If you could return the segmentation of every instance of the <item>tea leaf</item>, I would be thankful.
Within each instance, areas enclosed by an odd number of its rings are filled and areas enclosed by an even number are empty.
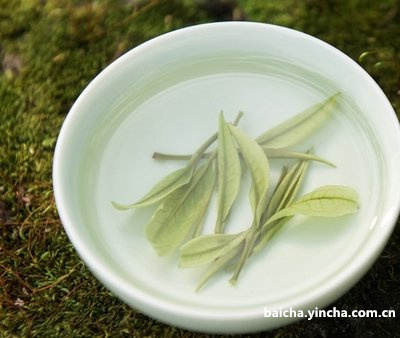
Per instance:
[[[221,112],[219,120],[218,143],[218,189],[217,212],[217,218],[215,228],[215,233],[222,233],[227,217],[238,194],[241,180],[241,165],[237,149],[227,123],[225,121]]]
[[[295,164],[292,168],[285,176],[279,184],[271,197],[268,207],[266,211],[266,217],[270,218],[273,214],[289,205],[293,200],[302,182],[302,178],[304,177],[304,173],[308,166],[308,161],[303,160]]]
[[[205,209],[196,207],[208,202],[213,191],[215,182],[216,175],[212,159],[199,168],[194,174],[190,183],[177,189],[166,197],[150,219],[146,226],[146,233],[147,237],[159,255],[166,255],[179,247],[188,234],[193,225],[201,216]]]
[[[283,227],[285,225],[291,220],[293,216],[288,216],[279,219],[267,224],[264,224],[260,233],[257,245],[254,246],[252,253],[258,253],[268,242],[270,240],[275,236],[277,235],[277,234]]]
[[[192,238],[199,236],[201,233],[203,228],[204,220],[209,205],[212,197],[213,189],[212,187],[215,187],[216,180],[217,176],[215,170],[214,171],[212,182],[208,183],[211,185],[208,188],[210,189],[209,194],[198,203],[197,204],[196,209],[197,207],[197,217],[194,221],[193,223],[194,231]]]
[[[138,207],[143,207],[157,202],[175,190],[187,184],[192,176],[193,168],[192,166],[176,170],[165,177],[160,181],[139,201],[132,204],[125,205],[117,203],[112,201],[114,207],[120,210],[125,210]]]
[[[242,233],[237,234],[210,234],[197,237],[183,245],[180,250],[181,253],[179,266],[185,268],[189,268],[198,266],[209,263],[218,258],[240,243],[243,239]]]
[[[262,225],[260,229],[258,244],[254,247],[253,252],[258,252],[292,217],[290,216],[284,217],[273,222],[265,224],[271,216],[282,209],[287,207],[293,201],[303,181],[306,170],[308,167],[308,161],[303,160],[296,163],[289,172],[286,173],[278,182],[277,186],[272,195],[266,211],[263,216]]]
[[[270,218],[269,219],[266,224],[268,224],[280,218],[299,214],[311,216],[332,217],[337,217],[357,212],[359,206],[357,193],[352,189],[348,187],[331,185],[321,187],[305,195],[287,207],[279,211]]]
[[[231,280],[231,284],[235,283],[245,262],[251,253],[252,247],[256,237],[255,237],[262,215],[265,210],[267,201],[267,193],[269,182],[269,167],[268,160],[264,152],[258,143],[236,127],[230,126],[233,135],[237,143],[249,170],[252,182],[252,185],[250,193],[250,201],[253,211],[254,217],[252,225],[248,231],[245,238],[243,250]]]
[[[242,240],[239,244],[233,247],[228,250],[222,255],[214,261],[206,272],[201,278],[196,288],[196,292],[197,291],[212,277],[221,270],[223,269],[231,263],[243,249],[243,245],[244,243]]]
[[[238,145],[251,175],[252,184],[250,194],[250,202],[254,213],[255,223],[259,223],[262,214],[266,206],[267,191],[269,183],[269,165],[268,160],[259,144],[257,142],[235,126],[229,125],[230,129],[234,138]]]
[[[283,148],[295,145],[306,138],[326,121],[331,115],[336,104],[337,98],[340,93],[337,93],[329,98],[316,104],[291,118],[262,134],[256,139],[259,144],[271,148]]]
[[[123,205],[112,201],[113,206],[118,209],[123,210],[132,208],[148,206],[161,200],[168,195],[177,189],[187,184],[190,180],[192,176],[194,170],[198,162],[202,158],[203,154],[207,149],[217,138],[217,133],[215,133],[192,155],[189,161],[185,167],[177,170],[166,176],[153,187],[142,199],[135,203],[127,205]]]
[[[254,244],[257,239],[258,235],[258,228],[257,230],[258,225],[254,222],[251,227],[246,231],[246,236],[244,242],[244,246],[242,251],[238,262],[236,266],[233,274],[230,280],[230,284],[235,284],[246,261],[249,257],[251,254]]]

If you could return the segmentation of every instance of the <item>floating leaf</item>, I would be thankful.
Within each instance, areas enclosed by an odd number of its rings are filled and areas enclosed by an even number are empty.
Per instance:
[[[212,263],[208,270],[206,272],[201,278],[196,288],[196,292],[197,291],[212,277],[231,263],[239,254],[243,249],[244,242],[242,240],[239,244],[231,248],[222,255]]]
[[[264,152],[258,143],[236,127],[230,126],[233,135],[249,170],[252,182],[250,194],[250,200],[253,211],[254,217],[252,225],[244,241],[244,247],[233,275],[231,279],[231,283],[235,283],[240,273],[240,272],[251,252],[257,229],[261,220],[262,215],[266,207],[267,197],[267,193],[269,182],[269,167],[268,160]]]
[[[264,133],[256,139],[259,144],[271,148],[285,148],[296,144],[308,137],[313,132],[323,124],[331,115],[336,104],[337,98],[340,93],[337,93],[329,98],[316,104],[291,118]]]
[[[304,173],[308,166],[308,161],[303,160],[296,163],[292,168],[285,176],[281,181],[272,195],[266,211],[266,215],[267,219],[269,218],[278,211],[287,206],[292,202],[302,182],[302,178],[304,177]]]
[[[250,194],[250,201],[253,211],[255,219],[255,223],[259,223],[262,214],[266,205],[267,193],[269,182],[269,167],[268,160],[263,150],[257,142],[235,126],[229,125],[230,129],[234,138],[238,145],[251,175],[252,183]]]
[[[161,200],[168,195],[177,189],[187,184],[190,180],[193,174],[194,169],[206,150],[217,138],[217,134],[215,133],[192,155],[189,161],[185,167],[177,170],[173,172],[165,177],[160,181],[139,201],[135,203],[127,205],[123,205],[112,201],[113,206],[118,209],[123,210],[134,208],[147,206],[157,202]]]
[[[215,228],[215,233],[223,233],[224,225],[234,202],[235,201],[239,191],[241,179],[241,166],[238,152],[229,128],[224,119],[222,112],[221,112],[219,120],[218,141],[218,188],[217,211],[217,218]]]
[[[213,174],[213,179],[208,188],[210,189],[209,194],[204,198],[196,204],[197,212],[197,218],[193,221],[194,232],[192,237],[196,237],[200,235],[202,231],[205,217],[210,201],[212,197],[213,189],[212,187],[215,187],[215,183],[217,176],[215,170]]]
[[[180,250],[181,253],[179,266],[185,268],[189,268],[198,266],[209,263],[218,258],[240,243],[243,239],[243,233],[238,234],[207,234],[193,239],[182,246]]]
[[[138,202],[132,204],[126,205],[119,204],[113,201],[112,203],[114,207],[121,210],[125,210],[137,207],[143,207],[157,202],[175,190],[187,184],[192,176],[193,168],[192,166],[176,170],[165,177],[160,181]]]
[[[337,217],[357,212],[359,207],[358,200],[358,195],[352,188],[341,186],[330,185],[321,187],[305,195],[287,207],[279,211],[268,220],[267,224],[283,217],[292,216],[298,214],[311,216],[332,217]]]
[[[253,252],[258,252],[292,217],[293,216],[287,216],[270,223],[266,223],[268,219],[277,212],[286,207],[293,201],[303,181],[306,170],[308,167],[308,161],[304,160],[296,163],[291,170],[282,174],[275,190],[272,195],[266,211],[263,217],[262,225],[260,226],[258,244],[254,247]]]
[[[212,160],[210,160],[199,168],[194,174],[190,183],[176,190],[167,196],[155,212],[146,226],[146,233],[147,237],[159,255],[166,255],[178,248],[187,236],[193,225],[201,216],[200,214],[204,212],[206,208],[197,208],[197,206],[209,201],[214,188],[215,180],[216,175]]]
[[[285,225],[292,219],[292,216],[288,216],[279,219],[267,224],[262,227],[262,231],[259,237],[257,245],[254,246],[252,253],[258,253],[267,243],[272,238],[277,235],[277,234],[283,227]]]
[[[236,266],[233,274],[230,280],[230,284],[235,284],[246,261],[250,256],[252,252],[253,248],[254,245],[258,237],[258,230],[256,226],[256,223],[252,223],[254,224],[246,231],[246,236],[244,242],[244,246],[242,251],[238,262]]]

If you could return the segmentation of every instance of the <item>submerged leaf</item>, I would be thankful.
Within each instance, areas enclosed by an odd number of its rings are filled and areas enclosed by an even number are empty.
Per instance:
[[[295,145],[306,138],[326,121],[330,116],[336,104],[337,98],[340,93],[338,93],[325,100],[316,104],[291,118],[262,134],[256,139],[259,144],[271,148],[283,148]]]
[[[197,206],[209,202],[214,187],[216,174],[212,159],[196,170],[190,183],[176,190],[167,196],[155,212],[146,226],[146,233],[147,237],[159,255],[166,255],[178,248],[186,237],[196,221],[203,216],[200,214],[205,212],[206,208],[198,208]]]
[[[359,208],[358,195],[354,190],[348,187],[331,185],[321,187],[305,195],[287,207],[279,211],[270,218],[267,222],[268,224],[280,218],[300,214],[310,216],[333,217],[337,217],[356,212]]]
[[[223,233],[224,225],[228,216],[232,206],[238,194],[241,180],[241,166],[238,152],[229,128],[223,117],[222,111],[219,119],[218,142],[218,188],[217,211],[217,218],[215,228],[215,233]]]
[[[177,189],[187,184],[190,180],[197,164],[207,149],[217,138],[217,134],[215,133],[208,139],[199,148],[191,157],[189,161],[184,168],[179,169],[166,176],[153,187],[142,199],[135,203],[127,205],[123,205],[112,201],[113,206],[118,209],[123,210],[151,205],[161,200]]]

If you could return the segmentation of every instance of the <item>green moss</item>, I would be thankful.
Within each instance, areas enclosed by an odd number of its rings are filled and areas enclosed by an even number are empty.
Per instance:
[[[316,36],[336,46],[354,59],[371,74],[383,89],[398,112],[400,105],[400,33],[399,29],[400,9],[397,1],[327,0],[297,1],[293,0],[271,1],[252,0],[220,1],[220,5],[205,5],[204,1],[192,0],[104,0],[100,1],[66,0],[0,0],[0,312],[0,337],[7,337],[195,337],[204,336],[171,327],[152,320],[123,304],[98,283],[81,261],[67,238],[58,218],[52,193],[51,168],[55,141],[63,120],[74,101],[90,80],[116,58],[133,47],[151,38],[171,30],[190,25],[224,19],[244,17],[249,20],[273,23],[298,29]],[[383,254],[373,268],[360,283],[333,305],[341,309],[371,308],[381,310],[393,308],[398,310],[400,305],[399,282],[399,226],[395,232]],[[317,319],[312,321],[305,321],[259,336],[284,337],[311,336],[387,336],[400,330],[398,321],[393,320]]]
[[[299,30],[319,38],[333,45],[358,62],[377,82],[388,97],[397,112],[400,108],[400,89],[399,85],[400,73],[400,6],[398,1],[394,0],[377,1],[369,0],[334,1],[326,0],[293,1],[288,0],[280,1],[238,0],[245,10],[249,19],[281,25]]]

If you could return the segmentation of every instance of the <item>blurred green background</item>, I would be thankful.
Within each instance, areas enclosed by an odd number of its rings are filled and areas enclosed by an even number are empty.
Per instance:
[[[65,234],[57,214],[52,193],[51,166],[55,142],[61,125],[73,102],[93,77],[124,52],[151,38],[172,30],[200,23],[230,20],[244,20],[271,23],[293,28],[313,35],[335,46],[359,63],[380,85],[398,114],[400,109],[400,3],[396,0],[265,0],[98,0],[0,0],[0,337],[209,337],[159,323],[133,310],[114,297],[100,285],[80,260]],[[381,256],[365,277],[342,298],[330,306],[341,310],[374,309],[380,311],[388,309],[400,310],[400,229],[398,226]],[[321,318],[308,321],[302,321],[280,329],[250,336],[264,337],[400,337],[400,321],[395,318]]]

